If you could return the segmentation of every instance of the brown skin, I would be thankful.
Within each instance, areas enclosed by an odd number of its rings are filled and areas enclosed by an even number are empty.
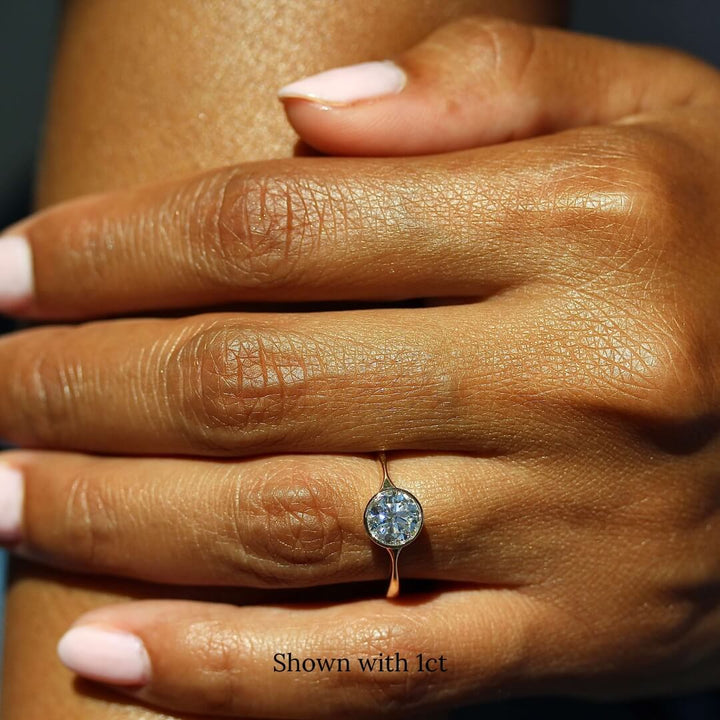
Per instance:
[[[428,501],[428,533],[408,554],[404,576],[467,584],[390,602],[377,598],[297,608],[158,601],[117,605],[88,613],[80,622],[134,632],[148,648],[153,674],[133,696],[166,707],[227,715],[246,712],[259,717],[366,717],[378,709],[431,709],[506,693],[577,693],[604,698],[717,686],[720,649],[717,468],[720,457],[720,346],[717,225],[720,166],[716,153],[720,73],[685,56],[479,18],[447,26],[398,59],[411,74],[407,92],[362,108],[320,114],[346,128],[352,117],[429,99],[449,137],[464,137],[471,150],[419,158],[294,160],[238,166],[136,193],[121,192],[59,207],[23,225],[38,259],[59,243],[90,250],[99,237],[116,262],[103,263],[104,281],[85,290],[108,311],[126,308],[118,277],[134,296],[136,228],[156,232],[144,256],[153,263],[166,242],[178,246],[177,262],[161,281],[185,286],[183,247],[201,252],[207,301],[281,290],[283,299],[355,298],[371,263],[412,296],[414,277],[438,306],[321,313],[213,313],[169,320],[123,320],[23,332],[0,343],[0,432],[20,443],[63,452],[29,451],[6,455],[28,478],[24,550],[62,564],[154,580],[281,589],[379,578],[384,571],[362,534],[359,510],[378,477],[374,461],[337,454],[415,448],[423,453],[393,453],[395,478]],[[443,646],[454,667],[441,681],[409,676],[302,677],[291,683],[267,670],[282,642],[309,655],[367,655],[389,641],[406,654]],[[40,271],[33,315],[75,296],[72,278],[58,284]],[[90,458],[76,451],[178,455],[175,459]],[[521,142],[485,146],[498,123]],[[306,138],[313,127],[291,106],[288,115]],[[163,196],[193,199],[170,213]],[[77,254],[93,268],[93,252]],[[452,98],[463,97],[463,117]]]
[[[38,200],[40,207],[72,197],[252,159],[287,156],[295,152],[296,135],[290,130],[274,96],[275,88],[304,74],[355,61],[387,57],[408,47],[448,19],[472,12],[485,11],[534,22],[553,23],[562,18],[557,3],[519,0],[515,2],[442,2],[346,0],[341,6],[332,0],[307,6],[296,2],[273,3],[277,15],[268,19],[265,2],[218,2],[210,3],[174,2],[172,14],[162,0],[117,3],[112,0],[67,1],[47,127],[47,142],[39,179]],[[115,599],[158,595],[159,589],[128,581],[102,581],[92,586],[74,576],[16,562],[13,582],[8,593],[2,716],[7,719],[89,717],[100,719],[170,717],[142,707],[117,703],[117,697],[86,686],[75,687],[72,674],[62,668],[54,654],[58,638],[80,613]]]
[[[246,160],[286,157],[294,153],[298,137],[288,125],[274,94],[279,87],[303,76],[353,62],[385,58],[411,46],[447,20],[483,11],[532,23],[553,24],[564,19],[563,2],[544,0],[399,0],[352,0],[311,2],[254,0],[199,2],[174,2],[171,14],[164,0],[131,0],[120,7],[111,0],[75,0],[68,3],[58,55],[38,195],[40,206],[89,193],[168,178]]]

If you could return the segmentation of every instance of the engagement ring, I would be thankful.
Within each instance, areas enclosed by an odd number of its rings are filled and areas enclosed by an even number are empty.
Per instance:
[[[386,597],[390,598],[397,597],[400,589],[398,569],[398,558],[402,549],[414,541],[423,527],[423,510],[417,498],[409,492],[394,485],[388,474],[385,452],[381,451],[378,456],[382,469],[382,482],[380,490],[369,500],[364,513],[364,522],[367,533],[374,542],[387,550],[391,559],[391,576]]]

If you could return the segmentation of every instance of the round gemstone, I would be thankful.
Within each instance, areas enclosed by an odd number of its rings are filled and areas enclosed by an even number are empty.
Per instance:
[[[423,522],[423,516],[421,506],[415,497],[407,491],[397,488],[390,488],[381,491],[371,498],[365,510],[365,524],[368,532],[374,541],[386,547],[398,547],[403,546],[413,541],[421,530]]]

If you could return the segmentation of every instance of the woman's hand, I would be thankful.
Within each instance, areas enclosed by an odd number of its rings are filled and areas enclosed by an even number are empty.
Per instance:
[[[0,341],[0,434],[29,449],[6,454],[5,535],[25,552],[67,566],[173,583],[288,588],[383,578],[386,558],[363,535],[362,507],[379,485],[375,461],[329,453],[422,449],[424,453],[390,453],[393,477],[424,503],[427,531],[402,557],[403,576],[463,583],[395,601],[360,599],[342,604],[244,607],[168,601],[113,606],[85,615],[60,647],[72,668],[160,706],[194,712],[272,717],[331,717],[454,705],[501,693],[612,696],[691,689],[718,683],[720,501],[718,486],[720,389],[718,301],[720,160],[717,156],[720,79],[712,69],[679,55],[480,19],[448,27],[399,60],[409,73],[406,88],[375,103],[319,111],[312,103],[290,99],[289,116],[307,140],[324,150],[384,154],[456,150],[460,152],[411,159],[306,159],[241,166],[158,187],[68,203],[18,225],[3,252],[16,258],[4,303],[25,317],[78,319],[105,314],[237,301],[384,300],[427,298],[434,307],[370,307],[314,313],[216,313],[178,319],[119,320],[25,331]],[[362,657],[394,653],[445,656],[445,673],[276,673],[275,652],[304,657]],[[529,137],[519,142],[459,151],[513,137]],[[384,121],[398,113],[404,132]]]

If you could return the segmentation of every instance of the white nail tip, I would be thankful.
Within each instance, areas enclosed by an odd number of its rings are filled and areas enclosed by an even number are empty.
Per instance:
[[[20,236],[6,236],[0,238],[0,310],[10,310],[31,298],[34,290],[33,283],[33,264],[31,247],[27,240]]]
[[[86,678],[100,682],[119,685],[144,685],[149,681],[151,669],[150,661],[144,645],[140,638],[130,633],[118,630],[109,630],[102,627],[89,625],[80,625],[69,630],[60,640],[57,649],[59,658],[72,671]]]
[[[5,464],[0,464],[0,541],[7,542],[15,542],[21,539],[24,497],[24,482],[22,473],[18,470]]]
[[[345,105],[398,93],[406,86],[407,78],[402,68],[391,61],[365,62],[364,63],[333,69],[299,80],[284,87],[278,92],[279,98],[298,98],[331,105]]]

